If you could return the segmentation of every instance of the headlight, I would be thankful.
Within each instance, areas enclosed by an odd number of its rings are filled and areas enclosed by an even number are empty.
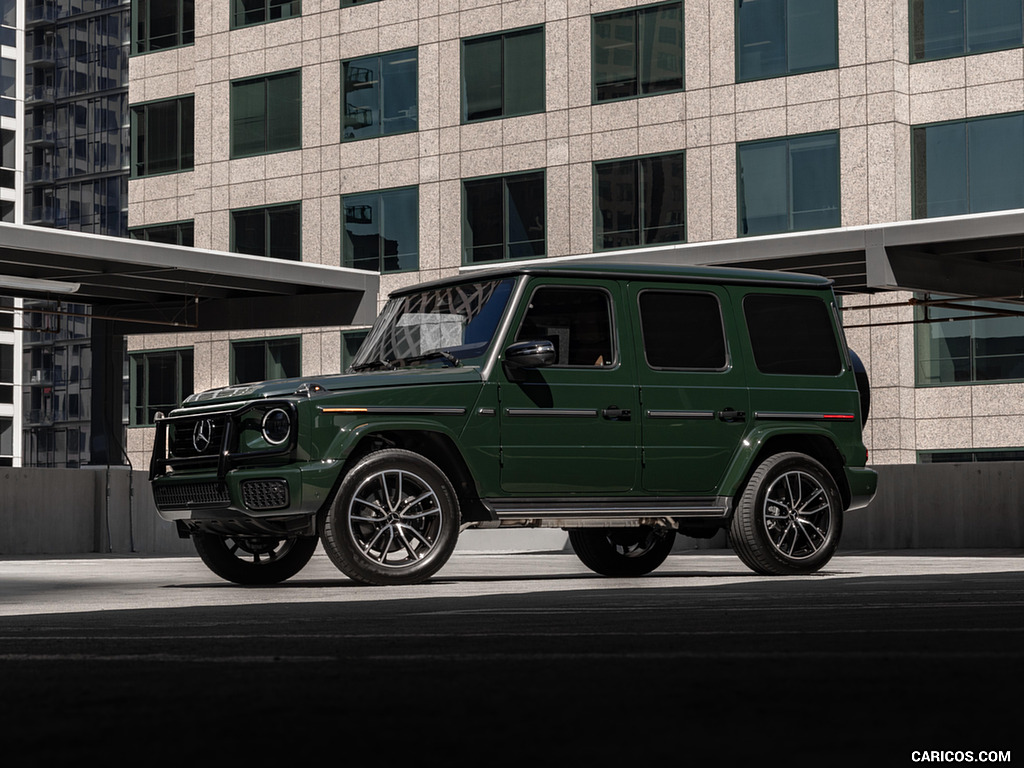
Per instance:
[[[291,421],[287,412],[280,408],[274,408],[265,414],[262,421],[262,434],[267,443],[274,445],[279,445],[287,441],[290,435],[291,429]]]

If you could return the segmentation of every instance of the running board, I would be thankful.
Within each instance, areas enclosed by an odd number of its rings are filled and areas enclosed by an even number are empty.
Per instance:
[[[727,497],[701,497],[693,498],[591,499],[586,498],[482,499],[483,504],[498,521],[533,520],[535,524],[568,521],[593,521],[601,525],[613,520],[620,522],[643,519],[672,518],[725,519],[731,511],[731,500]]]

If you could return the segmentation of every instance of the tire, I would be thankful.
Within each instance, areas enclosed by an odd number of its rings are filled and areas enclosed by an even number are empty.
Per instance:
[[[282,582],[298,573],[310,560],[318,544],[317,536],[284,538],[247,536],[224,536],[207,533],[194,533],[191,538],[200,557],[210,570],[226,580],[245,585],[264,585]]]
[[[345,476],[323,522],[322,539],[325,550],[337,568],[355,581],[371,585],[394,585],[419,583],[428,579],[447,562],[455,548],[460,528],[459,506],[453,488],[444,473],[433,463],[416,453],[399,449],[387,449],[368,454]]]
[[[812,573],[823,567],[832,557],[838,544],[842,527],[842,506],[836,483],[829,473],[818,461],[801,453],[787,452],[770,456],[757,467],[741,494],[731,523],[729,535],[731,545],[738,556],[751,570],[764,575],[791,575]]]
[[[569,541],[576,555],[591,570],[602,575],[614,577],[632,577],[645,575],[660,566],[671,551],[675,537],[674,531],[646,526],[625,528],[582,528],[569,530]]]

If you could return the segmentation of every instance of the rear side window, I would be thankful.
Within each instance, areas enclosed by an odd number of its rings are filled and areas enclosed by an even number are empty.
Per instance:
[[[717,298],[711,294],[659,291],[646,291],[640,294],[639,303],[644,352],[649,367],[659,369],[684,369],[723,370],[727,365],[726,345],[720,308]]]
[[[763,373],[799,375],[836,375],[842,371],[842,361],[830,318],[828,306],[819,297],[752,294],[744,299],[744,312],[757,368]]]

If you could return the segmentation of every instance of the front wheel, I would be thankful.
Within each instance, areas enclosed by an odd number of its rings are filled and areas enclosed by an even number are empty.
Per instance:
[[[582,528],[569,530],[569,541],[575,553],[586,566],[595,572],[606,576],[619,577],[630,577],[644,575],[654,570],[663,563],[673,547],[675,535],[672,530],[655,528],[649,525],[630,528]]]
[[[224,536],[208,533],[193,533],[192,538],[197,552],[209,569],[226,580],[245,585],[271,584],[281,582],[295,575],[309,562],[315,551],[319,540],[315,537],[301,537],[279,538],[267,536]]]
[[[437,466],[419,454],[399,449],[387,449],[368,454],[346,475],[324,520],[322,538],[325,550],[336,567],[355,581],[376,585],[410,584],[425,581],[445,564],[455,549],[460,525],[459,506],[450,482]]]
[[[741,494],[730,528],[730,542],[735,552],[746,565],[756,572],[768,575],[806,574],[817,571],[831,559],[838,544],[842,526],[842,506],[836,484],[829,472],[817,461],[801,453],[788,452],[772,455],[758,466]]]

